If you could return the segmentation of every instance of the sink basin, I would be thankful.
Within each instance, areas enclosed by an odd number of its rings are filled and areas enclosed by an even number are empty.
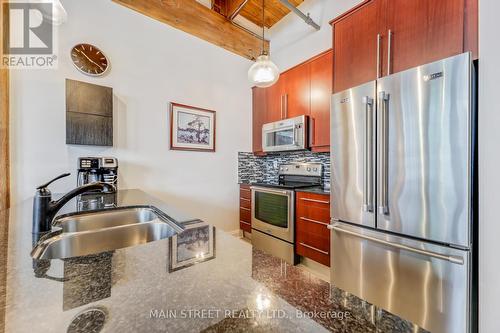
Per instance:
[[[42,238],[32,251],[31,255],[36,259],[61,259],[94,254],[147,243],[171,237],[183,230],[181,226],[170,220],[153,207],[132,207],[69,215],[56,219],[53,224],[58,230],[51,233]]]
[[[108,228],[117,226],[126,225],[149,222],[159,218],[152,208],[136,207],[134,208],[118,209],[108,211],[81,213],[82,214],[71,215],[55,219],[52,226],[61,228],[63,232],[77,232]]]

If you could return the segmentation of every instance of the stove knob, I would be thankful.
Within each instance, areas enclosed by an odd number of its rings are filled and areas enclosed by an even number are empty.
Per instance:
[[[315,168],[313,169],[315,173],[316,172],[318,171],[318,168]]]
[[[311,170],[310,166],[309,168],[308,166],[307,171],[310,172]]]

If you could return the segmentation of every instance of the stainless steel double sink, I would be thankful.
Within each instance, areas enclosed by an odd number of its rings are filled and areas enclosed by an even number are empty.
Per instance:
[[[142,244],[171,237],[183,231],[183,227],[170,219],[155,207],[149,206],[135,206],[106,210],[64,215],[55,219],[53,223],[53,231],[41,238],[31,252],[31,256],[36,259],[61,259],[89,255]]]

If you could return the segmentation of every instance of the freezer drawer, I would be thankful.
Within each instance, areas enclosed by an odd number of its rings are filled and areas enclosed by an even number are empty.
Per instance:
[[[434,333],[457,333],[469,331],[469,300],[470,296],[469,275],[470,256],[469,252],[403,238],[342,223],[335,223],[332,227],[331,272],[332,284],[396,315]]]

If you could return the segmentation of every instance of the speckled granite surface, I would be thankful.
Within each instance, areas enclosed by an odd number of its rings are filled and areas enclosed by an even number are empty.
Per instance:
[[[33,261],[29,254],[32,248],[31,231],[31,201],[26,201],[8,211],[0,212],[0,223],[8,232],[8,237],[0,237],[1,256],[0,287],[0,328],[7,332],[99,332],[151,332],[412,332],[419,331],[414,326],[334,288],[300,268],[289,266],[279,259],[252,249],[251,245],[213,227],[202,224],[139,191],[124,191],[117,194],[117,206],[152,203],[176,220],[188,227],[195,226],[201,230],[215,230],[210,233],[192,233],[190,237],[178,236],[142,245],[89,256],[60,260]],[[66,213],[76,210],[76,202],[70,202],[65,209]]]

